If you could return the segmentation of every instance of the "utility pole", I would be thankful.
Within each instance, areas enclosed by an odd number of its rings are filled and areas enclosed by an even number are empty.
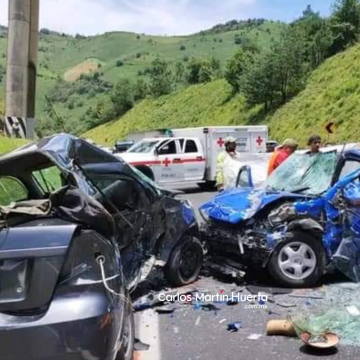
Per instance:
[[[7,136],[33,139],[35,136],[35,108],[38,44],[39,18],[39,0],[9,0],[8,30],[7,67],[6,76],[6,85],[5,132]]]

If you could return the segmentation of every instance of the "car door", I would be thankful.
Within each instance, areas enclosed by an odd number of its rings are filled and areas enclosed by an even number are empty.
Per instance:
[[[184,173],[184,165],[182,161],[181,154],[181,150],[179,141],[175,139],[172,139],[165,142],[160,146],[156,149],[157,159],[161,165],[157,166],[155,177],[159,183],[178,183],[184,181],[185,178]]]
[[[147,195],[145,190],[140,183],[131,177],[115,175],[91,175],[92,180],[96,187],[102,191],[108,201],[97,195],[98,199],[108,210],[112,215],[115,221],[117,233],[116,238],[122,257],[124,275],[127,280],[128,284],[132,284],[139,274],[142,266],[151,255],[153,251],[154,241],[153,237],[154,231],[154,223],[151,210],[152,205]]]
[[[202,150],[194,139],[187,139],[183,141],[182,152],[182,156],[181,156],[184,166],[184,171],[185,181],[199,181],[204,179],[205,169],[205,159],[203,155]]]

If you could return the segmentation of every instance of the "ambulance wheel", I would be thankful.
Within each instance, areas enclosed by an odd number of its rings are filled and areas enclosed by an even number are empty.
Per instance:
[[[153,172],[149,167],[145,166],[138,166],[140,167],[135,167],[140,171],[146,176],[153,181],[154,181],[154,176]]]
[[[207,181],[203,183],[198,183],[198,185],[202,190],[207,191],[215,191],[216,189],[216,182],[214,181]]]

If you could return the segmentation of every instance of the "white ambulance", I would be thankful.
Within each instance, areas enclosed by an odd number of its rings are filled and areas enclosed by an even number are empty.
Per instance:
[[[225,150],[224,144],[226,137],[231,136],[237,138],[237,151],[241,153],[266,153],[266,144],[268,140],[268,126],[217,126],[213,127],[205,127],[178,129],[164,129],[156,131],[141,132],[128,135],[126,140],[136,142],[124,153],[115,154],[141,171],[159,184],[183,184],[196,182],[202,187],[214,187],[216,178],[216,167],[217,157],[220,152]]]

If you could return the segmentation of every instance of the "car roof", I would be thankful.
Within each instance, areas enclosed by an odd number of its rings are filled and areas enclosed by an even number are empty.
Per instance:
[[[46,137],[37,142],[33,142],[1,156],[0,157],[0,174],[6,174],[19,172],[47,165],[54,164],[65,170],[73,171],[73,167],[72,162],[74,158],[80,158],[83,164],[94,163],[121,163],[122,161],[106,151],[98,147],[91,144],[85,140],[68,134],[59,134]]]

